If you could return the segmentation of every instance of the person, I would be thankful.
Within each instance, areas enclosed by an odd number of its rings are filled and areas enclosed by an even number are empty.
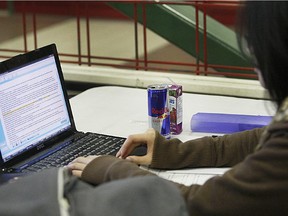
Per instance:
[[[174,183],[181,193],[186,203],[189,214],[194,216],[203,215],[223,215],[227,216],[248,215],[288,215],[287,195],[288,191],[288,59],[288,1],[245,1],[241,11],[237,33],[241,48],[244,52],[248,51],[254,62],[259,79],[268,91],[278,109],[271,123],[266,127],[218,137],[205,137],[184,142],[176,138],[167,140],[154,130],[149,128],[145,133],[129,136],[115,157],[111,156],[97,156],[79,157],[67,166],[74,175],[89,183],[96,184],[140,176],[148,176],[153,174],[140,168],[138,164],[148,165],[153,168],[166,169],[175,169],[199,167],[232,167],[221,176],[216,176],[208,180],[202,185],[185,186],[181,184]],[[133,156],[129,155],[136,146],[147,144],[147,154],[143,156]]]

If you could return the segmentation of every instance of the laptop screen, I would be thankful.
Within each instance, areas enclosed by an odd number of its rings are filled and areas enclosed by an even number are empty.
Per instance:
[[[64,97],[60,78],[57,69],[56,61],[54,55],[49,55],[41,58],[13,69],[9,69],[5,72],[0,74],[0,148],[3,162],[6,162],[18,155],[36,146],[46,140],[58,134],[71,128],[71,124]]]

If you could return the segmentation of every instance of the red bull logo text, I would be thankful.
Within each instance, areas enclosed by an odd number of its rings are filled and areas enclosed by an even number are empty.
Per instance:
[[[169,109],[165,108],[164,110],[164,108],[159,110],[155,108],[152,108],[152,112],[151,110],[152,114],[157,115],[162,115],[167,112],[169,112]]]

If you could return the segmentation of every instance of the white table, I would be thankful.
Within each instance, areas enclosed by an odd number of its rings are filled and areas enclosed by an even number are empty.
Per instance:
[[[125,137],[131,134],[140,133],[146,131],[148,127],[147,96],[147,90],[143,89],[120,87],[109,86],[107,87],[98,87],[87,90],[70,99],[72,109],[77,129],[85,132],[89,131]],[[183,132],[176,136],[183,141],[209,135],[205,133],[198,133],[190,131],[190,121],[192,116],[198,112],[224,113],[237,114],[264,115],[274,115],[275,111],[275,105],[269,101],[265,100],[220,96],[183,93]]]
[[[112,87],[99,87],[90,89],[70,99],[73,114],[77,129],[80,131],[88,132],[88,131],[126,137],[131,134],[140,133],[146,131],[148,127],[147,96],[147,90],[143,89],[119,87],[110,86]],[[218,96],[183,93],[183,132],[176,136],[183,141],[198,138],[207,135],[212,135],[205,133],[195,133],[190,130],[190,121],[192,116],[198,112],[224,113],[239,114],[262,115],[274,115],[275,111],[275,107],[271,102],[264,100],[250,99],[222,96]],[[209,178],[215,175],[221,174],[225,172],[227,168],[208,168],[204,169],[189,169],[165,171],[156,171],[158,175],[164,178],[187,185],[196,184],[203,184]],[[0,174],[0,184],[14,177],[14,174],[8,175]]]

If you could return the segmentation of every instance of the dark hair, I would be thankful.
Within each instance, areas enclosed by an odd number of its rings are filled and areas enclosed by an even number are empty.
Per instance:
[[[250,49],[253,57],[255,59],[254,63],[260,70],[266,87],[272,99],[276,102],[279,107],[284,99],[288,96],[288,1],[246,1],[243,8],[241,10],[238,28],[238,41],[240,41],[240,47],[244,50],[243,38],[245,38]]]

